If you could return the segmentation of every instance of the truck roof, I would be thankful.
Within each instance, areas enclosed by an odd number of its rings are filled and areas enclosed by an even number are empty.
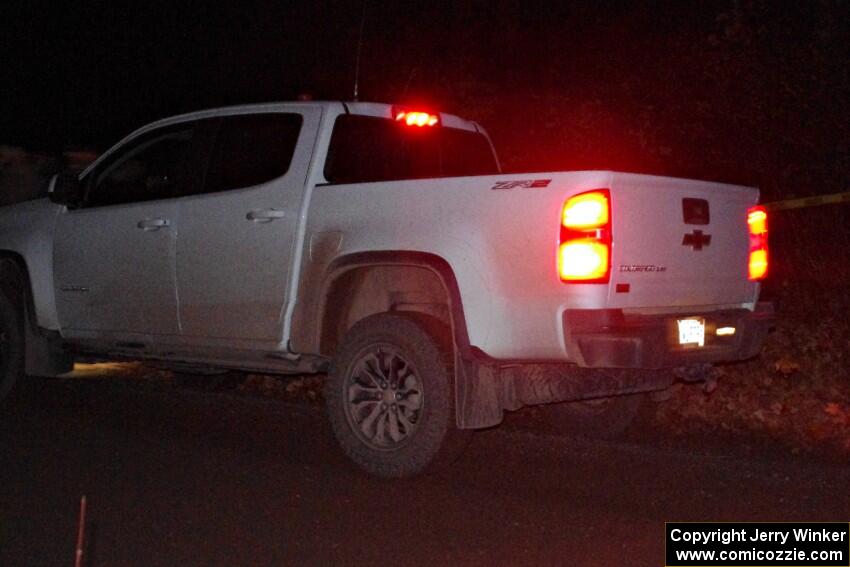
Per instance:
[[[165,118],[146,124],[123,137],[80,173],[82,177],[115,148],[122,145],[129,140],[152,129],[195,119],[262,112],[272,112],[294,107],[314,108],[319,107],[323,110],[323,114],[334,117],[345,114],[379,117],[393,119],[393,108],[401,107],[407,110],[426,110],[416,105],[397,105],[386,103],[351,101],[278,101],[280,102],[257,103],[214,108],[186,113]],[[429,110],[434,114],[439,114],[441,124],[447,127],[485,133],[476,122],[469,121],[452,114]]]
[[[348,114],[389,118],[393,118],[393,107],[400,107],[410,110],[426,110],[435,114],[439,114],[441,123],[448,127],[479,132],[480,128],[475,122],[464,119],[456,115],[437,111],[415,105],[352,101],[280,101],[276,102],[259,103],[221,107],[191,112],[162,119],[146,125],[132,133],[134,134],[152,128],[193,119],[277,110],[283,107],[321,107],[325,110],[338,114]]]

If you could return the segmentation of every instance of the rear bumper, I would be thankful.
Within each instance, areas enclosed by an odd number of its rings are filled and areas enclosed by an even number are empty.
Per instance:
[[[775,319],[773,304],[762,301],[753,312],[746,309],[657,315],[626,315],[620,310],[566,310],[563,317],[564,333],[569,357],[581,366],[590,367],[659,369],[701,363],[710,363],[745,360],[758,354]],[[706,327],[705,345],[701,347],[683,347],[678,344],[677,318],[693,316],[704,318]],[[717,327],[735,327],[735,335],[722,337],[715,334]]]

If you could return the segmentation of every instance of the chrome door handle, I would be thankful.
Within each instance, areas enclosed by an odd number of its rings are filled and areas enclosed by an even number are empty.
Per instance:
[[[249,211],[246,215],[246,219],[254,222],[263,223],[267,223],[285,216],[285,211],[277,209],[261,209],[259,210],[255,210]]]
[[[137,223],[137,228],[141,229],[147,232],[155,231],[161,228],[170,226],[170,221],[166,219],[157,218],[155,219],[146,219],[142,220]]]

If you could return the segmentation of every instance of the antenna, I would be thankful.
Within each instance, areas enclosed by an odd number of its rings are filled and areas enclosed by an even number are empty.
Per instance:
[[[363,36],[367,6],[368,4],[368,0],[363,0],[363,3],[361,17],[357,47],[355,69],[355,75],[353,97],[354,102],[358,100],[359,88],[359,78],[360,62],[363,40]]]
[[[399,101],[403,101],[409,89],[411,83],[414,77],[418,70],[418,67],[414,67],[409,74],[408,78],[401,96]]]

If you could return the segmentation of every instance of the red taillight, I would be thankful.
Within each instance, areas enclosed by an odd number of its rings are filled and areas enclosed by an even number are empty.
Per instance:
[[[607,224],[609,219],[608,215],[609,209],[607,194],[595,191],[575,196],[568,200],[563,210],[562,223],[564,227],[572,229],[584,229],[601,227]]]
[[[561,215],[560,241],[557,259],[559,277],[563,282],[607,283],[610,275],[611,247],[612,241],[610,195],[608,189],[600,189],[579,194],[569,198],[564,204]]]
[[[561,279],[567,281],[598,281],[604,278],[606,282],[609,268],[609,249],[606,244],[592,239],[585,240],[573,240],[561,244],[559,250],[559,270]]]
[[[769,259],[768,248],[768,234],[767,213],[763,206],[758,206],[749,209],[747,219],[749,234],[749,247],[748,276],[750,281],[758,281],[764,279],[767,275]]]
[[[413,111],[393,106],[392,113],[395,120],[408,126],[425,127],[431,127],[439,124],[439,116],[428,112],[420,111]]]

